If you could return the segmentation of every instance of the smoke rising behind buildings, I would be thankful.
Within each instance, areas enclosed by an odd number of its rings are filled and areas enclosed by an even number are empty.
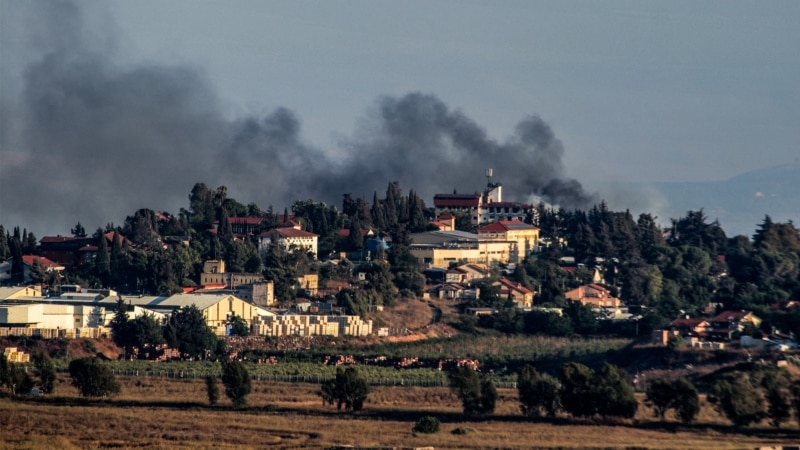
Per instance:
[[[493,167],[496,181],[503,182],[506,200],[528,201],[532,194],[565,207],[588,207],[599,198],[585,191],[577,180],[566,177],[562,159],[565,149],[549,125],[536,114],[521,119],[513,135],[502,142],[488,136],[484,129],[459,109],[450,107],[434,95],[415,92],[400,96],[379,96],[351,136],[341,140],[341,149],[320,149],[304,141],[299,113],[281,106],[262,117],[227,117],[215,88],[200,68],[183,65],[119,64],[114,32],[89,26],[81,9],[73,3],[39,2],[23,6],[36,9],[29,31],[35,39],[16,49],[5,43],[3,51],[37,51],[17,74],[20,89],[4,86],[3,120],[0,207],[2,225],[26,227],[37,234],[68,234],[69,227],[80,221],[88,230],[121,221],[141,207],[175,213],[188,206],[188,196],[195,182],[204,182],[210,187],[227,186],[231,198],[281,210],[297,199],[313,199],[339,205],[343,192],[370,199],[375,190],[381,197],[389,181],[399,181],[403,190],[413,189],[429,203],[437,192],[473,192],[483,188],[485,168]]]

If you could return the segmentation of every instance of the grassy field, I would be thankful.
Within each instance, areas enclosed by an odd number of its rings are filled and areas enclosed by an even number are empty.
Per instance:
[[[735,431],[705,403],[698,424],[690,427],[654,422],[648,410],[642,406],[634,421],[605,425],[588,422],[575,423],[562,418],[552,421],[531,421],[520,416],[515,389],[501,389],[496,415],[483,419],[462,417],[459,400],[445,387],[374,387],[363,410],[353,416],[322,405],[317,393],[318,385],[256,382],[247,407],[236,411],[225,398],[214,408],[207,406],[203,380],[178,380],[142,377],[121,377],[124,392],[112,400],[92,401],[81,399],[64,378],[53,396],[20,400],[0,398],[0,448],[236,448],[328,448],[347,445],[364,448],[403,448],[428,446],[435,448],[505,448],[509,449],[554,448],[693,449],[699,448],[744,449],[800,442],[800,431],[794,423],[778,431],[763,425]],[[443,424],[438,434],[414,436],[412,429],[417,419],[427,415],[436,416]]]

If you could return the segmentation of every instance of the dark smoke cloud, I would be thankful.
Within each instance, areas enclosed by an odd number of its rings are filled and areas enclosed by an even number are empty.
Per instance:
[[[485,168],[492,168],[495,176],[494,180],[504,184],[504,199],[526,201],[531,194],[541,196],[544,200],[566,207],[586,207],[595,200],[594,196],[587,194],[576,180],[565,178],[562,162],[563,146],[555,137],[551,128],[538,116],[528,117],[518,124],[515,135],[505,143],[499,143],[488,137],[483,129],[458,110],[451,110],[435,96],[413,93],[400,98],[386,97],[379,100],[376,113],[369,118],[350,144],[351,158],[341,164],[338,176],[327,177],[331,189],[347,187],[357,193],[370,192],[377,187],[384,188],[388,180],[399,180],[402,186],[415,189],[424,199],[431,199],[434,193],[456,190],[465,193],[483,189]]]
[[[7,5],[36,8],[32,47],[40,52],[22,71],[22,87],[16,97],[2,107],[4,127],[0,143],[0,223],[8,227],[19,225],[41,234],[66,234],[78,220],[89,230],[111,221],[119,224],[124,217],[143,207],[173,212],[188,206],[188,195],[196,181],[213,187],[227,185],[229,194],[241,202],[283,208],[297,199],[314,199],[338,204],[344,192],[369,198],[374,190],[382,193],[389,181],[399,181],[403,189],[413,189],[429,203],[436,192],[472,192],[484,188],[484,169],[494,168],[495,180],[503,182],[505,199],[527,201],[532,193],[566,207],[585,207],[595,200],[574,180],[565,178],[562,163],[563,147],[549,126],[535,115],[521,121],[513,137],[501,143],[489,138],[484,130],[459,110],[451,110],[435,96],[417,93],[380,99],[353,136],[342,143],[344,157],[337,158],[302,141],[300,121],[292,111],[281,107],[265,117],[225,118],[215,91],[202,72],[191,67],[155,65],[124,66],[115,62],[117,51],[113,34],[87,25],[82,11],[69,2],[27,2]]]

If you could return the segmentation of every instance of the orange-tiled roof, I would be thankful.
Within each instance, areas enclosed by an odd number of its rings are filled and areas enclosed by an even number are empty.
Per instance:
[[[288,228],[277,228],[275,231],[279,234],[284,237],[290,238],[295,237],[299,238],[302,237],[316,237],[320,236],[303,230],[299,230],[294,228],[286,227]]]
[[[610,290],[598,284],[592,283],[591,283],[587,285],[587,286],[595,290],[597,290],[605,292],[610,292]]]
[[[23,255],[22,258],[24,264],[30,266],[34,264],[34,262],[38,260],[45,268],[53,268],[51,269],[63,268],[63,266],[45,257],[34,255]]]
[[[527,288],[523,285],[519,283],[509,280],[505,278],[501,278],[499,281],[501,284],[511,289],[516,290],[525,294],[532,293],[533,291]]]

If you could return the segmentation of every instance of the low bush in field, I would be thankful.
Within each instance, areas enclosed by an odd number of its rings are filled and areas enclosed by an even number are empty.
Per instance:
[[[418,420],[412,430],[414,433],[425,434],[431,434],[438,433],[440,428],[440,424],[439,420],[435,417],[431,416],[425,416]]]

